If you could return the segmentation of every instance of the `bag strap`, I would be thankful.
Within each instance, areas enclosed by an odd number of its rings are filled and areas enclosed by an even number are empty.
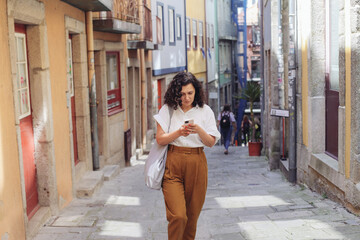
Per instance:
[[[174,110],[173,108],[168,106],[169,113],[170,119],[169,125],[168,127],[168,131],[169,133],[171,122],[171,120]]]

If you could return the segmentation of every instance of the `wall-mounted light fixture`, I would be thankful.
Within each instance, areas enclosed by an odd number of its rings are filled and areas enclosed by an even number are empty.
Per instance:
[[[231,76],[231,71],[227,70],[229,69],[227,67],[226,70],[225,69],[224,74],[225,78],[230,78]]]

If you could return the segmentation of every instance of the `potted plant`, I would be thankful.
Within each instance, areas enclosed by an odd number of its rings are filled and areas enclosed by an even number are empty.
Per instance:
[[[254,102],[258,100],[261,94],[261,91],[260,86],[257,82],[253,81],[249,81],[246,86],[247,87],[242,90],[242,96],[241,98],[245,99],[249,102],[250,106],[249,105],[250,111],[250,140],[248,143],[249,152],[249,156],[260,156],[261,152],[262,144],[260,136],[260,124],[258,119],[254,117],[253,108]]]

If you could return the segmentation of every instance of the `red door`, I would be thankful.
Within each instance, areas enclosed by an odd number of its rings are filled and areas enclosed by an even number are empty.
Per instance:
[[[31,110],[30,88],[29,83],[30,85],[28,70],[27,48],[26,43],[26,33],[25,26],[16,24],[15,27],[16,32],[15,36],[16,40],[17,56],[16,64],[17,66],[17,97],[20,107],[20,122],[21,140],[24,174],[27,209],[27,214],[29,219],[33,216],[39,207],[36,174],[36,167],[34,159],[34,141],[33,126]]]
[[[329,74],[326,74],[326,87],[325,91],[326,107],[326,140],[325,149],[326,153],[335,159],[338,159],[338,118],[339,96],[339,92],[330,88],[330,85]]]
[[[73,71],[72,50],[72,39],[71,35],[69,35],[68,44],[68,50],[67,54],[68,58],[68,69],[67,74],[69,86],[69,90],[71,103],[71,111],[72,127],[73,141],[74,159],[75,165],[79,162],[78,153],[77,141],[76,120],[75,102],[74,85]]]

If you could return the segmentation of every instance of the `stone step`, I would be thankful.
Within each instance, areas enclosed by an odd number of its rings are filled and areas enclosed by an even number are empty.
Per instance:
[[[118,165],[109,165],[105,166],[102,170],[104,174],[104,180],[107,181],[111,180],[112,179],[119,174],[120,170],[120,166]]]
[[[27,234],[31,240],[36,234],[37,234],[39,230],[46,222],[51,216],[51,211],[49,207],[40,207],[38,211],[35,214],[30,220],[28,223],[27,230]]]
[[[101,188],[102,185],[104,181],[104,172],[102,171],[93,171],[85,174],[80,181],[76,191],[76,197],[79,198],[91,198],[96,191]]]
[[[136,149],[135,153],[136,155],[136,159],[138,160],[143,153],[142,149]]]

